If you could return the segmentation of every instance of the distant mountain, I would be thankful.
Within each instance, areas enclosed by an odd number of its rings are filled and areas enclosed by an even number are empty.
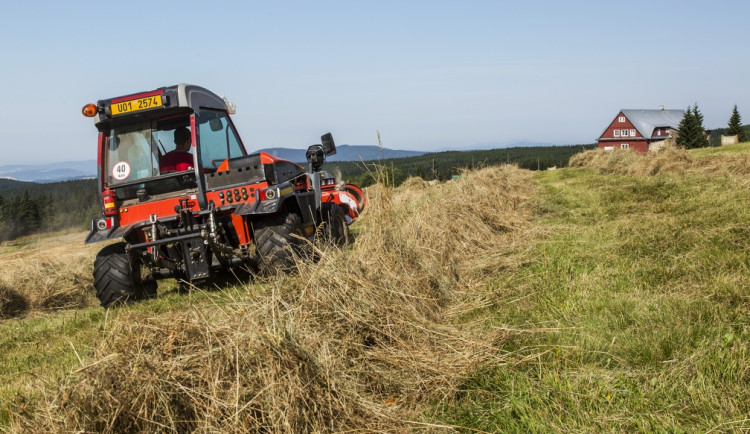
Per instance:
[[[12,180],[42,183],[46,183],[95,177],[97,176],[96,160],[86,160],[88,161],[65,162],[42,165],[14,165],[0,166],[0,177]],[[383,148],[382,152],[378,146],[361,146],[341,145],[337,147],[337,154],[326,160],[331,162],[369,160],[400,158],[422,155],[426,152],[394,150]],[[265,152],[281,158],[300,163],[306,161],[305,153],[307,149],[269,148],[253,152]]]
[[[95,160],[86,160],[88,161],[67,162],[55,163],[43,165],[16,165],[0,166],[0,178],[6,178],[14,180],[45,183],[86,178],[92,177],[96,177],[97,169]]]
[[[326,159],[331,162],[354,161],[358,161],[362,160],[367,161],[382,159],[402,158],[423,155],[427,152],[413,151],[395,150],[384,148],[382,150],[377,146],[364,146],[338,145],[336,154]],[[300,163],[306,161],[305,153],[307,149],[273,148],[265,148],[255,152],[265,152],[280,158]]]

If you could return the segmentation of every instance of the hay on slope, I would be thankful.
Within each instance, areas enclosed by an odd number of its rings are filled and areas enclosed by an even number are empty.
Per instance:
[[[627,172],[628,168],[637,160],[638,155],[629,150],[620,150],[618,149],[606,151],[599,149],[595,149],[582,152],[571,157],[569,164],[570,167],[586,167],[595,169],[604,174],[621,174]]]
[[[369,189],[368,209],[360,220],[356,244],[348,250],[324,249],[318,263],[300,263],[298,275],[270,277],[262,294],[251,288],[246,297],[216,306],[203,306],[152,316],[142,310],[124,310],[111,324],[94,356],[50,394],[47,410],[21,423],[28,427],[58,430],[118,431],[281,432],[338,431],[364,428],[379,431],[418,425],[413,415],[430,402],[450,400],[465,377],[487,361],[501,363],[496,344],[503,338],[472,324],[460,324],[455,318],[483,303],[486,282],[504,270],[518,265],[517,254],[528,243],[526,198],[532,193],[530,172],[508,167],[466,172],[457,180],[418,190],[409,184],[396,190],[376,186]]]
[[[40,311],[73,308],[95,305],[96,301],[93,291],[93,256],[103,245],[84,245],[85,233],[72,233],[53,236],[48,234],[28,237],[26,239],[3,243],[0,252],[3,272],[0,276],[0,286],[4,286],[26,301],[25,311]]]
[[[602,174],[608,174],[642,176],[653,176],[665,173],[684,173],[738,177],[744,177],[750,173],[750,154],[734,154],[728,153],[712,154],[700,157],[694,157],[685,149],[673,146],[666,146],[659,150],[640,155],[630,150],[621,150],[605,151],[601,149],[590,150],[574,155],[570,160],[570,167],[586,167],[596,170]]]

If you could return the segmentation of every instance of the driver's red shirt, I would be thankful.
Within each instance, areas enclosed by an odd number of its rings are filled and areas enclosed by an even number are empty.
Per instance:
[[[160,159],[160,169],[162,172],[171,171],[180,171],[187,170],[193,167],[193,156],[190,152],[174,150],[163,155]]]

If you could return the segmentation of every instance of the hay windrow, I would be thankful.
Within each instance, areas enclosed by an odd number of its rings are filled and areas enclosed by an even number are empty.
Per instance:
[[[411,426],[418,411],[430,403],[453,400],[461,380],[487,361],[502,363],[497,345],[503,338],[479,326],[457,322],[456,317],[474,308],[488,279],[518,264],[518,254],[529,240],[525,201],[532,192],[531,173],[507,166],[463,173],[457,181],[414,189],[413,181],[396,190],[376,186],[368,190],[368,209],[359,222],[356,245],[346,251],[324,250],[318,263],[301,263],[299,275],[271,277],[262,293],[251,287],[246,298],[218,306],[200,306],[153,316],[138,310],[122,311],[110,325],[93,357],[48,394],[47,409],[19,422],[21,428],[110,432],[130,431],[277,432],[340,431],[351,429],[389,430]]]
[[[660,150],[641,155],[629,150],[619,150],[605,151],[601,149],[589,150],[573,156],[570,160],[569,167],[586,167],[597,170],[601,174],[631,175],[640,176],[653,176],[663,173],[685,173],[737,177],[743,177],[750,174],[750,155],[726,153],[712,154],[700,157],[695,157],[686,150],[675,146],[666,146]]]
[[[29,311],[43,311],[90,306],[97,304],[93,293],[92,258],[102,245],[83,245],[83,233],[72,233],[55,237],[45,236],[29,237],[30,241],[24,240],[3,243],[0,249],[0,259],[2,263],[2,273],[0,273],[0,285],[25,301],[25,307],[21,313]],[[0,297],[0,307],[2,307],[2,297]]]

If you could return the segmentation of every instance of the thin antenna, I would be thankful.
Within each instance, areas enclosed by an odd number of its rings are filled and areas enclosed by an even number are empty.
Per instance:
[[[384,152],[383,148],[380,134],[379,130],[376,130],[377,137],[378,143],[379,148],[381,153],[381,159],[384,160],[385,160],[384,156]]]

